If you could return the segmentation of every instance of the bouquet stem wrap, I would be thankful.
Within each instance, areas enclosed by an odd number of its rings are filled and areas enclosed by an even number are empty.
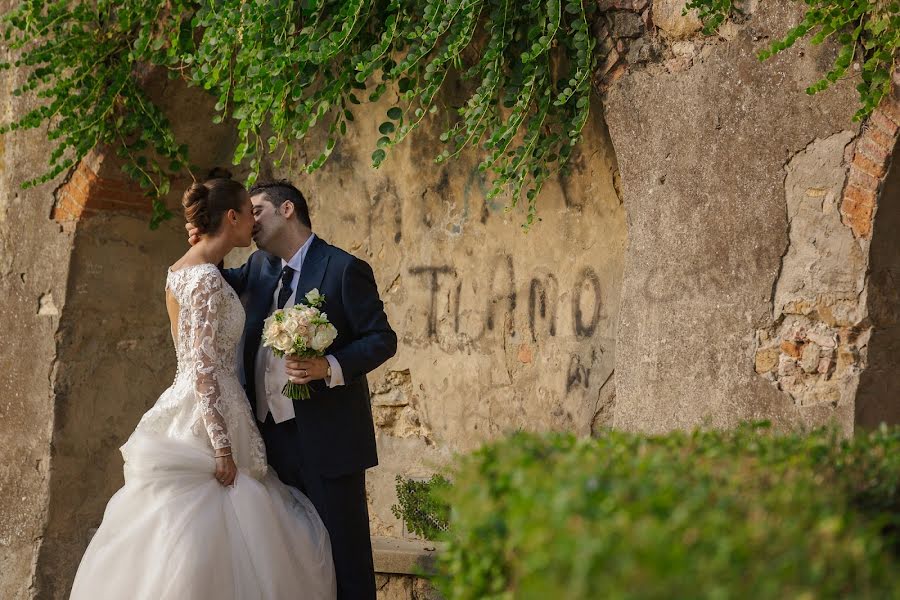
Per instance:
[[[289,398],[297,400],[308,400],[311,396],[309,386],[308,384],[296,384],[290,381],[288,381],[282,389],[282,394]]]

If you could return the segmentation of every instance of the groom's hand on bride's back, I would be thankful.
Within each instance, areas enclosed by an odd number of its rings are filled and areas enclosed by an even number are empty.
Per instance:
[[[200,239],[200,233],[198,228],[189,222],[185,224],[188,235],[188,241],[191,246],[195,245]]]

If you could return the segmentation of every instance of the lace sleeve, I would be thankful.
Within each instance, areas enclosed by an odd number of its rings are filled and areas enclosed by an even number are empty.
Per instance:
[[[220,359],[216,340],[219,328],[219,313],[225,293],[222,277],[216,272],[203,274],[190,294],[192,343],[191,349],[192,355],[191,365],[195,379],[194,390],[212,447],[217,450],[231,446],[226,423],[220,408],[220,390],[217,378],[220,367]]]

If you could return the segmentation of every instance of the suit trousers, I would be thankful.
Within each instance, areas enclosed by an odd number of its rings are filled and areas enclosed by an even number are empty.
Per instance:
[[[365,486],[365,470],[336,477],[327,477],[317,472],[314,465],[306,465],[302,459],[299,431],[295,419],[276,424],[269,413],[265,422],[259,424],[266,448],[269,465],[274,469],[282,482],[298,489],[310,499],[329,533],[336,575],[338,600],[374,600],[376,596],[374,569]]]

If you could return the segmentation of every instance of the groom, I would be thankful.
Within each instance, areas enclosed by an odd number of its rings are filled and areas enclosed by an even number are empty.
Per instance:
[[[223,275],[241,298],[247,312],[242,348],[246,390],[265,442],[269,462],[283,482],[302,490],[314,504],[329,533],[336,573],[339,600],[374,600],[375,584],[365,486],[365,470],[377,464],[375,437],[366,374],[396,354],[397,338],[389,324],[369,264],[323,241],[313,233],[307,203],[301,192],[287,181],[255,185],[249,190],[255,223],[253,238],[259,248],[241,268],[223,270]],[[274,310],[299,302],[315,287],[326,297],[322,309],[339,332],[326,357],[287,361],[275,357],[270,349],[261,346],[262,323]],[[287,380],[311,385],[310,400],[291,400],[280,393]]]

